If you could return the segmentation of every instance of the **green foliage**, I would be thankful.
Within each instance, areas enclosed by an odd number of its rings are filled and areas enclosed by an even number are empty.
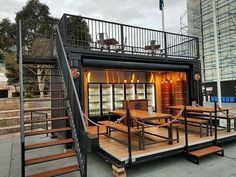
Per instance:
[[[4,57],[4,61],[6,68],[6,74],[5,72],[7,79],[8,77],[8,84],[10,85],[19,83],[19,71],[18,66],[16,60],[16,53],[14,52],[9,52],[11,53],[7,53]]]
[[[9,19],[5,18],[0,21],[0,63],[2,63],[4,59],[5,54],[13,51],[14,49],[13,45],[14,46],[16,42],[16,24],[12,23],[11,22]]]
[[[89,29],[87,24],[85,20],[81,17],[82,18],[74,16],[70,16],[66,18],[66,24],[68,29],[67,36],[70,41],[69,40],[70,45],[74,46],[78,46],[89,47],[89,44],[92,40],[91,36],[89,33]]]
[[[39,0],[30,0],[26,4],[21,11],[17,12],[16,17],[16,21],[17,21],[21,20],[22,28],[22,33],[24,42],[27,44],[32,41],[35,35],[46,36],[51,36],[54,30],[54,26],[58,21],[59,20],[50,16],[49,7],[45,4],[40,3]]]
[[[28,98],[32,98],[33,96],[33,94],[31,93],[25,93],[25,96],[23,97]]]

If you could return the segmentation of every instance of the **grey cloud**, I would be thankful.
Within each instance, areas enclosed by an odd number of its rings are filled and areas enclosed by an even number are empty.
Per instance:
[[[46,3],[50,8],[51,14],[56,17],[60,18],[64,12],[66,13],[91,17],[128,24],[141,26],[150,28],[161,29],[161,11],[159,11],[159,0],[121,0],[123,1],[115,0],[67,0],[63,1],[53,0],[41,0],[41,2]],[[179,32],[179,17],[186,9],[187,4],[186,0],[165,0],[165,16],[166,30],[175,32]],[[24,4],[25,4],[26,0],[8,0],[8,3],[1,3],[0,10],[0,18],[3,18],[8,15],[11,19],[15,17],[15,12],[21,9]]]

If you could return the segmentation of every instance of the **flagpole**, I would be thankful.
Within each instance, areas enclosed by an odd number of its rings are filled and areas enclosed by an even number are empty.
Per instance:
[[[213,12],[213,17],[214,33],[214,37],[215,47],[215,51],[216,67],[217,83],[217,89],[218,103],[220,107],[222,105],[221,94],[221,88],[220,75],[219,60],[218,43],[218,37],[217,28],[216,11],[216,7],[215,0],[212,0]]]
[[[162,11],[161,9],[162,13],[162,31],[165,31],[165,25],[164,12],[164,4],[162,7]]]

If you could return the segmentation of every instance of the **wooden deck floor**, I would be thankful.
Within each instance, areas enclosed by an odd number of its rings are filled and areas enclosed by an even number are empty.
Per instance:
[[[124,161],[128,159],[128,153],[127,138],[128,140],[127,134],[122,133],[117,131],[113,131],[112,136],[119,140],[123,142],[123,143],[117,141],[102,134],[100,134],[99,138],[99,142],[100,148],[106,152],[120,161]],[[185,146],[185,134],[183,130],[180,130],[180,140],[178,144],[175,140],[172,145],[169,145],[166,140],[166,142],[161,142],[145,146],[145,150],[139,150],[138,145],[138,139],[136,135],[132,136],[132,158],[137,158],[160,153],[169,151],[177,149],[184,148]],[[199,134],[193,133],[188,133],[189,143],[190,146],[212,141],[214,140],[214,133],[213,136],[204,136],[200,138]],[[167,136],[167,129],[165,128],[150,127],[150,128],[144,130],[152,133],[156,133],[160,135]],[[232,130],[231,132],[226,132],[226,130],[222,130],[224,131],[218,131],[218,139],[220,139],[232,136],[236,136],[236,132]],[[145,139],[145,143],[149,143],[152,142],[150,139],[157,141],[160,141],[164,139],[158,138],[150,135],[146,135],[144,136],[149,138]],[[91,128],[90,127],[89,132],[94,134],[96,129],[95,128]],[[176,135],[174,130],[174,138],[176,138]]]

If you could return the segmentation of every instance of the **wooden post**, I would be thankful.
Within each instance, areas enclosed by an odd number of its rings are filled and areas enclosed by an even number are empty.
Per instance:
[[[126,172],[124,167],[119,167],[115,165],[112,165],[113,175],[113,177],[126,177]]]

